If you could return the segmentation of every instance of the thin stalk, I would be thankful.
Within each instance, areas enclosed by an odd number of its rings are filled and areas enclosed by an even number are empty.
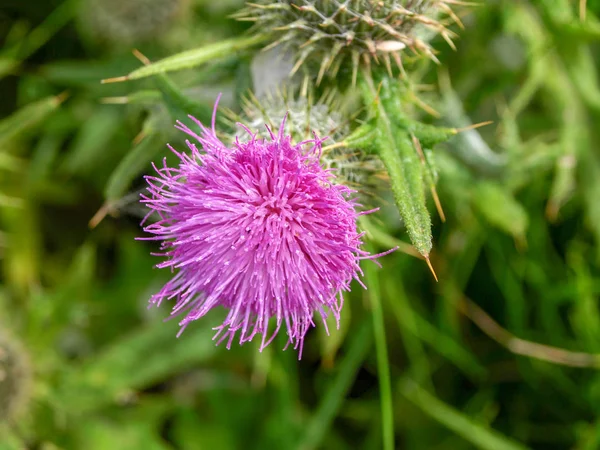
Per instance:
[[[371,305],[372,311],[373,327],[376,351],[380,394],[382,420],[383,450],[394,450],[394,429],[393,414],[392,393],[390,377],[389,361],[387,349],[383,309],[381,300],[378,275],[374,264],[368,264],[365,268],[365,277],[368,288],[368,295]]]
[[[366,317],[359,326],[357,332],[353,335],[343,359],[339,366],[339,370],[322,400],[322,401],[307,427],[303,438],[296,448],[300,450],[312,450],[318,448],[336,416],[348,391],[351,387],[357,373],[371,346],[372,340],[372,328],[370,320]]]

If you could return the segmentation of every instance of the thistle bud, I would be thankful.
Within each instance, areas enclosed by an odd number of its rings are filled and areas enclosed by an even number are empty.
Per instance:
[[[401,53],[407,49],[437,61],[434,51],[428,41],[438,33],[453,47],[452,39],[454,35],[441,18],[448,16],[458,22],[457,16],[450,9],[451,0],[360,0],[351,2],[336,0],[290,0],[283,2],[272,2],[264,0],[257,3],[252,3],[238,15],[239,19],[256,22],[255,28],[258,33],[271,32],[276,36],[272,46],[281,44],[295,50],[297,55],[294,72],[306,61],[320,61],[317,84],[327,71],[334,78],[341,66],[351,62],[354,82],[360,65],[370,66],[373,60],[378,65],[382,60],[391,72],[391,58],[401,68]]]
[[[291,136],[295,143],[314,139],[315,135],[320,138],[326,138],[320,157],[320,164],[327,169],[334,169],[338,182],[349,186],[363,193],[371,191],[377,179],[373,175],[384,170],[378,158],[346,145],[346,139],[349,135],[351,120],[343,115],[344,106],[339,103],[339,97],[331,90],[314,103],[310,97],[296,93],[294,88],[290,88],[268,93],[259,99],[252,95],[243,99],[241,115],[228,112],[229,119],[232,123],[239,122],[244,123],[261,138],[267,139],[269,134],[265,124],[272,129],[285,122],[285,133]],[[234,138],[230,137],[229,141],[233,142]]]

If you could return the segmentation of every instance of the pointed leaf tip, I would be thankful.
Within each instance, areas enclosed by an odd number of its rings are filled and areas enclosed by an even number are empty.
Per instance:
[[[428,255],[426,256],[424,256],[424,258],[436,282],[439,282],[437,275],[432,265]]]

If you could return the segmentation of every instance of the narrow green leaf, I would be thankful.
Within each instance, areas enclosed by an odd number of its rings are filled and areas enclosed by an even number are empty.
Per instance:
[[[85,172],[94,168],[106,152],[106,147],[118,128],[122,123],[122,116],[115,109],[104,107],[106,108],[99,109],[83,123],[77,134],[68,154],[64,160],[62,169],[71,174]]]
[[[145,388],[185,369],[207,360],[215,354],[217,349],[212,339],[213,331],[210,327],[192,325],[180,338],[176,338],[177,329],[175,322],[167,324],[158,323],[139,329],[132,334],[115,343],[101,354],[93,358],[81,367],[76,367],[66,374],[60,397],[64,403],[65,410],[75,414],[101,407],[118,400],[121,396],[130,394],[134,390]]]
[[[128,153],[119,164],[110,177],[105,188],[105,197],[109,202],[120,199],[127,191],[133,179],[141,173],[157,155],[160,150],[164,147],[163,137],[161,133],[151,130],[147,136]]]
[[[28,180],[30,184],[36,184],[41,181],[45,180],[52,171],[54,162],[62,147],[65,139],[60,133],[46,133],[41,136],[33,151],[29,165],[28,176]]]
[[[324,327],[318,327],[317,329],[319,340],[323,367],[328,368],[333,367],[335,358],[338,351],[345,340],[350,329],[351,319],[351,310],[352,306],[350,302],[345,302],[344,307],[340,312],[339,327],[337,329],[335,317],[330,314],[327,319],[327,329]]]
[[[586,253],[581,242],[574,241],[570,246],[567,253],[567,261],[575,276],[577,292],[573,304],[573,310],[569,317],[575,334],[582,343],[586,344],[586,350],[596,352],[600,350],[600,313],[597,302],[597,298],[593,290],[593,285],[594,279],[589,267],[589,263],[586,257]]]
[[[46,18],[43,22],[16,45],[7,49],[0,53],[0,80],[19,66],[20,62],[28,57],[41,47],[64,26],[73,18],[75,12],[77,11],[75,2],[70,0],[64,2],[51,13]]]
[[[398,104],[396,81],[392,81],[386,78],[381,83],[378,94],[372,79],[366,77],[363,86],[363,94],[366,98],[366,103],[376,106],[377,129],[378,133],[376,140],[377,152],[389,175],[392,191],[401,216],[412,243],[421,255],[427,257],[432,247],[431,219],[427,209],[422,164],[407,131],[401,127],[402,119]]]
[[[159,103],[162,98],[162,94],[157,90],[152,90],[149,89],[145,90],[140,90],[132,93],[126,96],[112,97],[105,97],[102,99],[102,103],[109,104],[149,104],[153,105]]]
[[[59,106],[65,98],[64,95],[48,97],[43,99],[29,104],[19,109],[11,115],[0,121],[0,151],[2,151],[4,146],[11,140],[31,130],[41,122]]]
[[[212,116],[212,108],[192,100],[187,96],[164,74],[158,74],[155,78],[156,83],[162,95],[164,101],[171,115],[174,120],[186,120],[187,116],[191,115],[206,124],[210,123]]]
[[[75,254],[69,267],[65,271],[60,287],[51,293],[32,296],[30,300],[26,333],[32,351],[44,352],[49,341],[55,341],[72,319],[73,315],[74,304],[83,305],[94,285],[94,279],[96,267],[96,250],[93,244],[88,242],[81,246]]]
[[[267,37],[263,35],[253,35],[234,38],[209,44],[202,47],[182,52],[163,59],[135,70],[123,77],[117,77],[114,81],[121,81],[138,79],[161,73],[163,73],[196,67],[205,63],[228,56],[233,53],[245,50],[266,41]]]
[[[367,294],[370,300],[376,350],[382,420],[383,450],[394,450],[394,428],[393,405],[389,361],[386,338],[384,317],[381,299],[379,280],[377,271],[377,267],[373,264],[368,264],[365,268],[365,280],[368,288]],[[373,253],[372,247],[369,252]]]
[[[362,363],[366,357],[372,342],[372,323],[370,318],[366,316],[353,334],[344,357],[339,366],[338,371],[329,388],[323,397],[317,410],[313,415],[305,430],[305,434],[297,447],[298,450],[309,450],[320,448],[320,444],[324,438],[326,433],[337,414],[350,387]]]
[[[505,436],[481,423],[478,423],[459,411],[458,411],[421,388],[415,383],[409,379],[405,378],[399,382],[398,389],[403,395],[420,409],[425,414],[437,421],[480,449],[489,450],[525,450],[527,447]]]
[[[581,183],[585,205],[585,219],[588,229],[592,232],[596,242],[597,259],[600,260],[600,203],[598,200],[600,197],[600,166],[595,160],[590,157],[595,155],[589,155],[584,162],[582,166],[584,169],[582,178],[586,181]]]
[[[379,155],[388,172],[394,197],[412,243],[421,255],[428,256],[432,246],[431,221],[426,205],[425,190],[421,164],[409,138],[403,131],[397,130],[394,136],[391,128],[387,129],[383,128],[378,140],[379,149]]]
[[[403,285],[398,279],[389,279],[384,288],[388,298],[387,304],[398,322],[405,336],[406,346],[412,345],[415,349],[411,352],[420,358],[426,360],[426,356],[418,345],[410,343],[410,337],[416,338],[429,345],[431,349],[452,363],[466,374],[475,379],[482,379],[487,373],[485,368],[477,361],[476,357],[459,343],[449,334],[437,328],[411,306]]]
[[[89,450],[103,450],[111,448],[142,448],[146,450],[169,450],[172,448],[162,441],[156,428],[161,423],[153,423],[149,424],[144,422],[131,420],[122,422],[118,422],[106,420],[86,420],[78,424],[75,433],[78,448],[85,448]]]
[[[470,129],[457,134],[457,137],[449,142],[451,149],[456,156],[479,173],[488,176],[496,176],[507,166],[507,160],[506,155],[494,152],[483,139],[477,130]],[[444,120],[450,127],[463,128],[467,128],[473,125],[471,120],[465,112],[462,101],[449,85],[442,88],[442,103],[444,116]],[[426,139],[422,140],[424,147],[430,147],[425,143]]]
[[[176,447],[174,448],[186,449],[197,448],[201,450],[206,449],[234,450],[240,447],[236,443],[236,435],[224,424],[216,420],[208,422],[201,415],[198,410],[190,407],[185,409],[181,407],[178,411],[172,426],[172,438]]]
[[[518,240],[524,242],[526,232],[529,222],[528,214],[522,205],[508,192],[499,185],[492,182],[480,182],[472,191],[474,205],[490,224],[511,235]]]

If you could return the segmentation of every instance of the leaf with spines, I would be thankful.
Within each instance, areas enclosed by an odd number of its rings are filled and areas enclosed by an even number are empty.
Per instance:
[[[212,108],[194,101],[184,94],[174,82],[164,73],[158,73],[154,78],[155,83],[159,90],[166,106],[174,120],[179,120],[183,117],[192,115],[202,122],[209,123],[212,117]],[[137,58],[147,67],[152,65],[151,61],[136,48],[133,52],[134,56]]]
[[[161,125],[163,121],[159,113],[152,113],[146,121],[142,130],[135,141],[136,145],[123,159],[109,178],[105,190],[105,198],[109,203],[117,200],[124,195],[131,182],[156,155],[163,145],[162,141],[164,134]],[[169,77],[162,73],[158,73],[154,78],[159,91],[169,112],[174,120],[192,115],[204,123],[209,123],[212,116],[210,108],[187,97]],[[136,50],[134,54],[148,67],[152,64],[146,57]]]
[[[427,259],[432,247],[431,219],[426,205],[425,188],[423,173],[423,166],[413,145],[408,131],[401,126],[403,116],[397,104],[398,100],[395,90],[395,81],[384,79],[380,86],[380,92],[378,93],[370,77],[366,75],[363,90],[367,103],[375,106],[377,129],[375,141],[377,152],[389,175],[392,191],[402,219],[412,243],[419,252]]]
[[[422,164],[423,176],[426,184],[429,188],[442,222],[445,222],[445,216],[436,188],[437,175],[434,164],[432,151],[427,149],[423,150],[420,141],[413,135],[411,136],[414,147],[418,154]]]
[[[422,165],[413,147],[409,136],[404,131],[391,129],[385,130],[378,137],[379,155],[386,168],[389,175],[393,194],[401,216],[403,220],[412,243],[424,257],[428,256],[432,247],[431,222],[430,216],[426,206],[425,187]]]
[[[138,79],[158,74],[162,74],[173,71],[193,68],[215,60],[247,49],[265,42],[266,38],[262,35],[256,35],[252,36],[245,36],[216,42],[198,48],[185,51],[168,57],[135,70],[124,76],[106,79],[101,82],[105,83],[119,82]]]

